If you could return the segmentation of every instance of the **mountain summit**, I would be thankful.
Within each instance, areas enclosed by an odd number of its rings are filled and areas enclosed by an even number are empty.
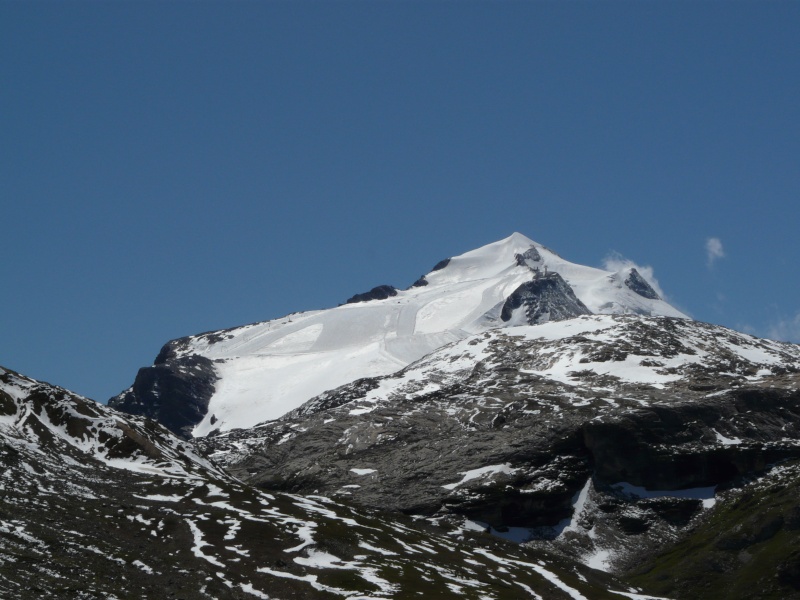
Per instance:
[[[515,233],[509,237],[436,264],[432,270],[404,290],[384,285],[354,296],[336,308],[292,314],[279,319],[177,339],[165,344],[152,366],[140,369],[133,386],[108,403],[125,411],[154,417],[179,434],[196,437],[257,424],[280,417],[321,393],[364,378],[391,374],[445,345],[483,331],[519,325],[531,325],[594,314],[632,314],[686,318],[684,314],[665,302],[634,267],[615,272],[574,264],[523,235]]]

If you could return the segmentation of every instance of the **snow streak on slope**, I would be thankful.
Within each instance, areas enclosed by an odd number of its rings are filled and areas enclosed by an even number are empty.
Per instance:
[[[411,288],[384,299],[347,304],[329,310],[301,313],[259,324],[178,340],[177,356],[199,355],[212,360],[219,377],[205,417],[192,432],[197,437],[217,430],[248,427],[267,420],[276,419],[320,393],[361,378],[387,375],[447,344],[488,329],[521,324],[519,308],[510,319],[501,315],[506,300],[523,284],[560,275],[587,309],[596,313],[632,313],[682,317],[686,316],[655,296],[644,282],[636,292],[637,274],[629,268],[614,273],[571,263],[516,232],[510,237],[443,262]],[[537,323],[549,320],[547,305],[537,315]]]

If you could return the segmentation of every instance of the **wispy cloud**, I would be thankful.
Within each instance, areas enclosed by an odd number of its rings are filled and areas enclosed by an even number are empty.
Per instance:
[[[781,319],[774,323],[768,328],[767,337],[774,340],[795,342],[800,344],[800,311],[793,318]]]
[[[750,324],[746,323],[737,323],[734,329],[741,332],[751,335],[759,337],[761,332],[754,326]]]
[[[606,270],[615,272],[627,268],[633,267],[651,286],[662,299],[667,299],[654,274],[652,266],[641,266],[626,258],[617,252],[612,252],[604,258],[603,265]]]
[[[715,237],[707,238],[706,244],[707,260],[707,265],[710,269],[716,261],[726,256],[725,254],[721,240]]]

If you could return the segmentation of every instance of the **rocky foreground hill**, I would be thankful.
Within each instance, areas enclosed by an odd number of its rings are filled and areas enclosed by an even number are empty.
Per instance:
[[[550,552],[518,546],[468,528],[443,527],[421,520],[355,506],[345,500],[314,494],[269,493],[233,479],[201,456],[188,444],[151,420],[128,416],[54,386],[35,381],[6,369],[0,369],[0,597],[9,599],[82,598],[122,599],[377,598],[607,598],[636,597],[636,587]]]

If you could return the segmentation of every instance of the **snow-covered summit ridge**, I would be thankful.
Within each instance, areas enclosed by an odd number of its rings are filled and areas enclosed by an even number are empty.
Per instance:
[[[171,342],[161,356],[169,356],[178,371],[172,374],[184,380],[198,367],[184,361],[202,359],[218,376],[213,386],[205,385],[208,402],[206,415],[191,432],[195,436],[253,425],[279,417],[321,393],[359,379],[393,373],[442,346],[486,330],[536,324],[588,314],[631,314],[687,317],[659,297],[635,269],[628,267],[616,272],[573,264],[522,234],[514,233],[509,237],[443,261],[405,291],[383,286],[385,293],[360,295],[360,300],[326,310],[298,313],[279,319],[223,331],[200,334]],[[111,402],[115,406],[136,408],[164,403],[163,384],[144,386],[138,384]]]
[[[532,248],[545,248],[521,234],[515,232],[509,237],[449,259],[438,264],[443,266],[434,270],[425,276],[429,285],[444,285],[467,282],[500,276],[521,266],[516,257],[524,254]]]

